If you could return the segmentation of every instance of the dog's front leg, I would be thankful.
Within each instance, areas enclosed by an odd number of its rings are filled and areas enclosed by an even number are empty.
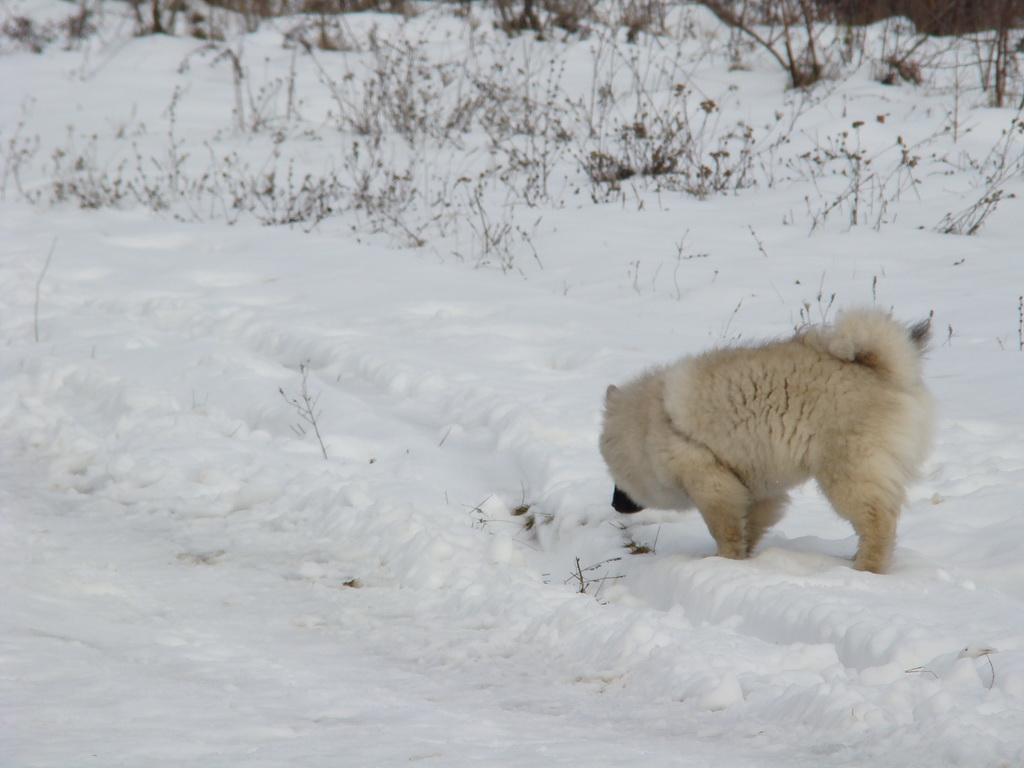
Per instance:
[[[707,526],[717,545],[717,556],[733,559],[743,559],[747,557],[748,551],[746,529],[747,522],[744,507],[737,508],[730,505],[716,504],[712,504],[698,508]]]
[[[859,545],[854,565],[855,569],[877,573],[884,573],[889,565],[894,547],[899,510],[894,506],[889,508],[881,507],[873,508],[869,506],[851,521],[859,536]]]
[[[781,519],[789,500],[788,495],[782,494],[753,502],[747,512],[746,544],[747,556],[752,555],[754,550],[766,531]]]
[[[718,462],[710,452],[705,450],[700,464],[689,463],[683,485],[702,516],[718,547],[717,556],[733,559],[745,559],[749,553],[748,511],[752,502],[749,491],[733,472]]]

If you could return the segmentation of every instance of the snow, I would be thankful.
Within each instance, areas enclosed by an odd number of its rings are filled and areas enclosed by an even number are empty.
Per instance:
[[[887,89],[872,80],[866,62],[804,97],[785,90],[784,75],[751,51],[747,70],[732,70],[726,57],[682,51],[694,87],[716,102],[723,131],[740,120],[790,138],[774,149],[756,186],[702,198],[633,179],[618,193],[593,188],[571,153],[552,148],[548,191],[530,208],[487,175],[475,198],[457,175],[487,172],[495,156],[478,126],[450,142],[386,135],[388,157],[452,203],[443,215],[419,192],[385,214],[341,204],[320,219],[262,227],[259,207],[231,209],[190,183],[234,152],[238,168],[319,169],[349,180],[353,132],[337,125],[339,106],[310,57],[281,46],[288,19],[231,38],[255,90],[295,76],[299,117],[285,119],[282,86],[262,102],[264,125],[239,131],[229,63],[187,36],[131,38],[129,16],[111,2],[96,38],[36,54],[6,46],[0,56],[0,121],[7,162],[3,186],[0,375],[1,764],[15,766],[465,766],[1024,766],[1024,409],[1019,297],[1024,290],[1021,152],[1012,111],[983,107],[979,91],[953,92],[946,81]],[[941,413],[935,448],[905,510],[892,569],[883,576],[852,571],[855,534],[808,485],[750,561],[720,560],[699,515],[649,512],[620,518],[596,446],[604,388],[649,366],[714,345],[784,335],[843,306],[875,302],[911,322],[934,312],[935,339],[925,367]],[[672,78],[625,65],[605,38],[536,41],[505,36],[436,8],[410,20],[370,13],[348,17],[350,36],[404,34],[441,61],[471,57],[482,72],[507,58],[551,86],[585,94],[600,60],[625,84],[646,72],[653,98],[670,97]],[[85,182],[53,153],[73,147],[95,171],[160,187],[167,204],[152,207],[131,196],[85,209],[79,196],[56,200],[56,180]],[[849,199],[821,214],[850,185],[849,161],[837,155],[821,173],[793,173],[803,154],[846,133],[883,169],[864,182],[856,215]],[[1004,145],[1014,171],[999,184],[1007,193],[974,237],[938,233],[934,226],[978,199],[992,173],[991,147]],[[921,150],[917,182],[896,193],[897,138]],[[364,50],[315,53],[328,72],[361,71]],[[38,19],[63,19],[68,6],[39,0],[16,5]],[[709,47],[725,33],[702,14],[690,46]],[[304,373],[327,458],[300,410]],[[490,250],[485,235],[502,223],[512,230]],[[40,147],[15,164],[22,140]],[[947,130],[955,104],[962,137]],[[643,56],[669,56],[652,41]]]

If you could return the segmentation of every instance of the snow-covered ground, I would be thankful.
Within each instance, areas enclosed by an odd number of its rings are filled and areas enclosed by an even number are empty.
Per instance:
[[[130,15],[111,2],[94,37],[34,54],[6,42],[0,55],[0,119],[5,159],[0,225],[0,446],[0,766],[672,766],[1024,766],[1024,334],[1019,297],[1024,293],[1024,141],[1014,112],[984,107],[982,92],[937,80],[888,88],[874,81],[867,60],[802,96],[753,48],[741,70],[712,50],[727,34],[694,10],[677,57],[663,38],[628,48],[623,32],[534,42],[435,8],[413,19],[356,14],[341,28],[353,43],[374,33],[393,47],[308,52],[281,44],[294,19],[270,22],[209,49],[189,36],[132,38]],[[935,313],[927,376],[940,407],[936,447],[905,511],[890,574],[852,571],[853,532],[809,485],[749,562],[720,560],[699,515],[649,512],[620,519],[596,445],[604,388],[651,365],[711,346],[782,335],[846,306],[875,303],[910,321]],[[670,103],[687,72],[693,129],[709,114],[704,159],[741,120],[754,130],[757,158],[738,192],[687,194],[696,177],[594,183],[582,169],[598,155],[647,151],[624,138],[641,80],[653,105]],[[424,119],[404,137],[392,127],[360,135],[338,115],[385,50],[440,63],[439,101],[500,68],[508,114],[475,118],[454,133]],[[1002,193],[975,236],[939,233],[941,223],[997,189]],[[616,107],[568,107],[602,77],[621,84]],[[5,3],[4,12],[60,21],[72,7],[44,0]],[[560,125],[498,137],[505,119],[542,121],[536,105],[548,104]],[[340,179],[328,212],[300,181]],[[613,126],[596,139],[582,131],[584,113]],[[524,86],[541,88],[530,110],[511,106]],[[323,446],[301,412],[308,394]],[[258,194],[275,167],[279,197]],[[239,98],[228,49],[245,74]]]

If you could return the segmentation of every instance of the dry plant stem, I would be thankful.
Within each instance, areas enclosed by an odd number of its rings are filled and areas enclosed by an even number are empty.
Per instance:
[[[34,334],[34,339],[37,344],[40,340],[39,331],[39,310],[41,286],[51,262],[57,242],[57,238],[55,237],[48,253],[41,271],[35,285],[35,292],[33,316]]]
[[[308,364],[301,364],[300,371],[302,378],[299,398],[289,398],[284,392],[283,388],[279,388],[279,392],[289,403],[295,407],[300,418],[312,427],[324,458],[328,459],[328,456],[324,442],[318,428],[318,419],[322,412],[315,409],[320,396],[311,397],[308,391]],[[292,429],[300,436],[305,434],[305,430],[300,425]]]
[[[1024,296],[1020,296],[1018,304],[1018,341],[1019,339],[1018,347],[1020,351],[1024,351]]]
[[[580,558],[576,556],[575,561],[576,570],[573,573],[570,579],[578,581],[579,587],[578,592],[581,594],[586,594],[587,584],[584,578],[583,571],[580,562]]]
[[[769,257],[764,247],[763,243],[757,235],[752,225],[748,225],[748,228],[757,245],[759,251],[765,258]]]
[[[620,561],[619,557],[611,558],[586,568],[582,568],[580,558],[576,556],[575,561],[575,569],[564,583],[568,584],[571,582],[578,584],[578,594],[587,594],[587,590],[591,584],[595,583],[599,584],[599,592],[606,581],[624,578],[621,575],[617,576],[604,576],[593,578],[586,577],[587,573],[595,571],[607,564]]]
[[[345,117],[349,110],[348,106],[342,95],[338,90],[335,81],[325,69],[310,44],[300,38],[297,42],[301,45],[305,53],[307,53],[319,72],[322,78],[322,82],[326,85],[330,92],[333,99],[338,106],[340,111],[339,116],[339,121]]]
[[[729,8],[725,3],[718,0],[701,0],[701,4],[707,8],[724,23],[744,33],[765,49],[780,65],[784,69],[792,74],[791,66],[779,55],[770,42],[764,39]],[[793,86],[798,85],[794,81]]]
[[[814,13],[807,0],[799,0],[800,9],[804,22],[808,40],[807,45],[807,49],[810,59],[810,64],[811,68],[810,79],[812,83],[818,80],[821,75],[821,68],[815,44],[814,17]],[[793,75],[798,74],[794,68]]]

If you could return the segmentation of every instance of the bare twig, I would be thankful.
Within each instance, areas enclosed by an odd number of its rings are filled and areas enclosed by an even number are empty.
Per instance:
[[[57,238],[55,237],[35,285],[35,295],[33,319],[34,323],[34,339],[37,344],[40,340],[39,331],[39,312],[41,285],[51,262],[57,242]]]
[[[308,393],[308,362],[300,365],[299,369],[302,376],[300,394],[298,398],[291,398],[286,395],[282,387],[278,389],[280,393],[296,410],[300,418],[312,427],[324,458],[328,458],[326,448],[318,427],[318,420],[322,412],[316,409],[320,394],[313,397]],[[300,436],[305,435],[305,430],[300,424],[291,428]]]
[[[751,38],[761,46],[779,63],[782,68],[791,74],[794,87],[799,86],[798,79],[791,68],[791,64],[784,59],[775,49],[771,42],[760,36],[751,26],[747,24],[724,2],[717,0],[701,0],[701,4],[707,8],[726,25],[739,30]]]
[[[757,245],[758,249],[764,257],[768,257],[767,253],[762,242],[756,233],[752,225],[748,225],[748,228]]]
[[[724,340],[728,334],[732,322],[737,315],[742,305],[743,298],[741,298],[734,309],[721,333],[720,338]]]
[[[608,580],[615,580],[623,578],[623,575],[596,577],[592,579],[585,574],[594,571],[609,563],[621,561],[619,557],[611,558],[593,565],[586,568],[582,568],[579,557],[575,557],[575,569],[564,583],[575,582],[578,586],[578,592],[585,595],[591,584],[597,583],[603,586],[603,583]]]
[[[1020,296],[1018,304],[1018,347],[1020,351],[1024,351],[1024,296]]]

